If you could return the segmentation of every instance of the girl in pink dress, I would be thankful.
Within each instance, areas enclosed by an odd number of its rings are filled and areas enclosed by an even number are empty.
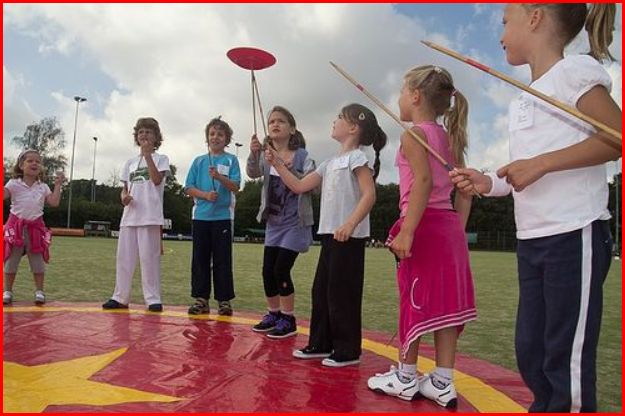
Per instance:
[[[400,179],[400,218],[390,230],[387,244],[399,260],[397,277],[400,297],[399,336],[401,345],[398,368],[392,366],[389,372],[371,377],[367,383],[370,389],[406,400],[412,400],[421,396],[431,399],[445,407],[456,407],[457,397],[452,378],[457,339],[466,322],[476,319],[473,285],[469,262],[468,248],[464,230],[471,206],[471,197],[458,192],[452,205],[451,196],[453,188],[447,169],[406,131],[401,138],[401,145],[396,158]],[[466,130],[468,106],[466,99],[455,88],[450,74],[442,68],[430,65],[414,68],[406,74],[399,101],[401,120],[413,123],[412,130],[453,166],[464,167],[464,154],[467,145]],[[436,351],[436,368],[432,374],[417,379],[416,367],[420,337],[433,331]],[[443,118],[444,128],[435,120]]]

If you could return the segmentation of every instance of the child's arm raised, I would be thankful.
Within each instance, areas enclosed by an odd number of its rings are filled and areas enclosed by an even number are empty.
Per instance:
[[[156,186],[160,185],[165,175],[165,172],[159,172],[157,167],[153,160],[151,152],[149,153],[144,153],[144,157],[146,161],[150,178],[150,179],[154,184]],[[143,146],[142,151],[143,153]]]
[[[410,257],[414,233],[426,208],[428,199],[432,189],[433,183],[429,166],[426,149],[413,139],[408,133],[404,132],[401,138],[401,151],[408,161],[414,177],[414,181],[410,189],[407,213],[402,224],[400,231],[393,241],[389,245],[390,249],[401,259]],[[425,141],[428,140],[419,128],[412,129]]]
[[[275,154],[275,151],[268,146],[265,152],[265,160],[274,167],[287,187],[293,192],[297,194],[301,194],[313,190],[321,184],[321,177],[316,172],[312,172],[300,179],[296,176],[286,167],[285,163],[277,158]]]
[[[263,173],[260,164],[262,146],[256,135],[253,135],[251,139],[250,148],[250,154],[248,157],[246,165],[246,171],[247,175],[251,178],[257,178],[261,177]]]
[[[581,142],[563,149],[543,154],[530,159],[515,161],[497,170],[498,177],[505,177],[518,193],[548,173],[580,168],[602,164],[609,161],[618,160],[621,156],[621,148],[605,138],[604,133],[598,132]],[[578,109],[585,114],[592,117],[618,131],[622,130],[622,113],[617,104],[613,101],[605,87],[601,86],[595,86],[580,98],[577,103]]]
[[[58,175],[55,179],[53,192],[46,197],[46,201],[49,206],[54,207],[58,207],[60,203],[61,197],[61,186],[64,179],[64,175]]]
[[[343,225],[334,231],[334,239],[340,242],[348,241],[356,227],[366,216],[371,210],[376,200],[375,185],[371,171],[367,165],[356,168],[354,171],[358,180],[361,197],[353,212]]]

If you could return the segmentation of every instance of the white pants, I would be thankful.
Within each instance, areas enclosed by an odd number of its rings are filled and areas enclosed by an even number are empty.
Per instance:
[[[161,229],[159,225],[151,225],[147,226],[124,226],[120,228],[117,251],[116,285],[112,299],[125,305],[129,305],[131,294],[132,280],[138,258],[140,263],[143,293],[146,305],[161,303],[160,292],[160,281]]]

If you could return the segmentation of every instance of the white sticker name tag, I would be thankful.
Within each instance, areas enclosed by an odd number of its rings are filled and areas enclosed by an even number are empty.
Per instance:
[[[230,167],[231,166],[218,164],[217,166],[217,170],[219,174],[226,176],[229,174]]]

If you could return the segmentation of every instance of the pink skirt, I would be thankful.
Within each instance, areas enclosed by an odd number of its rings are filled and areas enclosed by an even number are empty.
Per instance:
[[[469,261],[468,244],[458,214],[453,211],[427,208],[415,232],[411,250],[412,256],[399,262],[397,275],[400,297],[399,337],[401,345],[402,357],[406,354],[411,343],[425,334],[449,327],[457,327],[460,333],[465,323],[477,318],[475,303],[474,289]],[[387,244],[398,234],[404,219],[400,218],[390,229]]]

